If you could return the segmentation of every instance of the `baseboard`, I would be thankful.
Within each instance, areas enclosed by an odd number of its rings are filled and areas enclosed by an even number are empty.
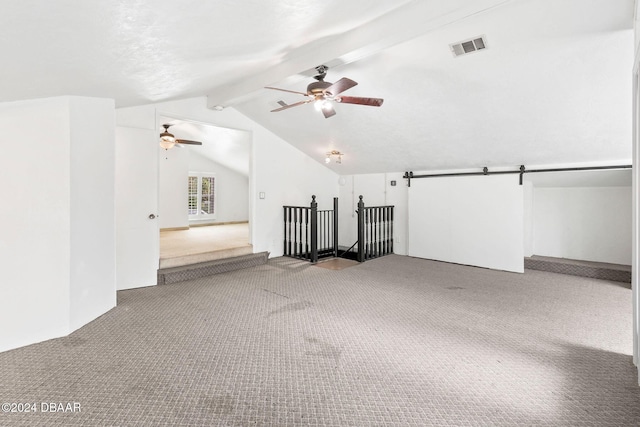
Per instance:
[[[187,230],[189,229],[188,225],[187,227],[178,227],[162,228],[160,229],[161,233],[163,231],[174,231]]]

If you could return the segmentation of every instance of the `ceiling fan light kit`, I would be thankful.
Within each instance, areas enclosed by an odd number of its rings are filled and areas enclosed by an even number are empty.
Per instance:
[[[202,142],[182,139],[176,139],[174,135],[167,130],[173,125],[169,124],[163,124],[164,132],[160,133],[160,145],[162,149],[168,150],[172,148],[177,144],[196,145],[202,145]]]
[[[166,130],[160,134],[160,145],[163,149],[167,150],[170,149],[174,147],[176,143],[175,137]]]
[[[336,113],[333,103],[341,103],[380,107],[384,101],[382,98],[373,98],[344,96],[340,95],[347,90],[359,84],[353,80],[344,77],[334,83],[324,81],[328,67],[324,65],[316,67],[317,75],[313,77],[316,81],[311,83],[307,86],[306,93],[285,89],[273,87],[264,87],[267,89],[275,90],[302,95],[308,99],[289,104],[281,100],[277,103],[281,106],[270,112],[280,112],[304,104],[313,103],[316,111],[322,112],[325,118],[333,117]],[[336,150],[326,152],[325,163],[330,164],[333,157],[336,164],[341,164],[343,153]]]
[[[326,153],[325,162],[327,164],[331,162],[332,158],[332,157],[336,157],[335,162],[337,164],[341,164],[342,160],[342,156],[345,155],[339,151],[335,150]]]
[[[325,118],[333,117],[336,113],[333,107],[333,102],[350,104],[374,106],[378,107],[381,106],[384,100],[380,98],[374,98],[339,96],[343,92],[357,85],[359,83],[347,78],[342,78],[334,83],[324,81],[328,67],[323,65],[316,67],[318,75],[314,76],[315,82],[310,83],[307,87],[306,93],[273,87],[266,87],[264,88],[302,95],[309,99],[291,104],[287,104],[283,101],[277,101],[282,106],[270,112],[278,112],[301,105],[313,102],[317,111],[321,111]]]

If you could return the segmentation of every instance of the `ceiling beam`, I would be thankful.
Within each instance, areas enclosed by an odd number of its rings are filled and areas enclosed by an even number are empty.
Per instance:
[[[275,66],[262,70],[257,74],[239,79],[227,84],[212,88],[207,94],[207,107],[213,109],[231,106],[249,99],[267,86],[280,82],[292,83],[313,75],[313,71],[317,65],[326,65],[331,68],[356,61],[398,44],[415,38],[442,27],[497,7],[515,0],[466,0],[434,2],[419,0],[414,0],[370,22],[346,32],[301,46],[288,53],[287,58]]]

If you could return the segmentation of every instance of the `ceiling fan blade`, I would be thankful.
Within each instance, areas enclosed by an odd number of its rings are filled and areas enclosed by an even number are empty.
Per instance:
[[[276,108],[278,109],[271,110],[271,112],[277,112],[281,111],[297,106],[311,102],[311,100],[305,100],[307,101],[303,101],[297,102],[293,104],[286,104],[282,101],[277,102],[281,105],[284,105],[280,108]]]
[[[377,98],[353,97],[347,96],[343,96],[335,100],[339,102],[343,103],[363,105],[374,106],[378,107],[382,105],[385,99]]]
[[[180,139],[176,139],[176,141],[175,142],[179,144],[198,145],[202,145],[202,142],[189,140]]]
[[[326,103],[321,109],[323,114],[325,118],[328,118],[334,116],[336,113],[333,107],[330,103]]]
[[[325,93],[329,93],[330,95],[335,96],[357,85],[358,83],[350,79],[346,78],[342,78],[324,90]]]
[[[309,95],[306,93],[284,89],[272,87],[266,87],[264,88],[269,89],[276,90],[286,92],[298,94],[305,96]]]

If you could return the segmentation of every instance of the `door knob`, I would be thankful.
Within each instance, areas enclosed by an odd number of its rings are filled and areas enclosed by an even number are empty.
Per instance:
[[[148,218],[151,219],[155,219],[156,217],[156,215],[154,214],[150,214]]]

